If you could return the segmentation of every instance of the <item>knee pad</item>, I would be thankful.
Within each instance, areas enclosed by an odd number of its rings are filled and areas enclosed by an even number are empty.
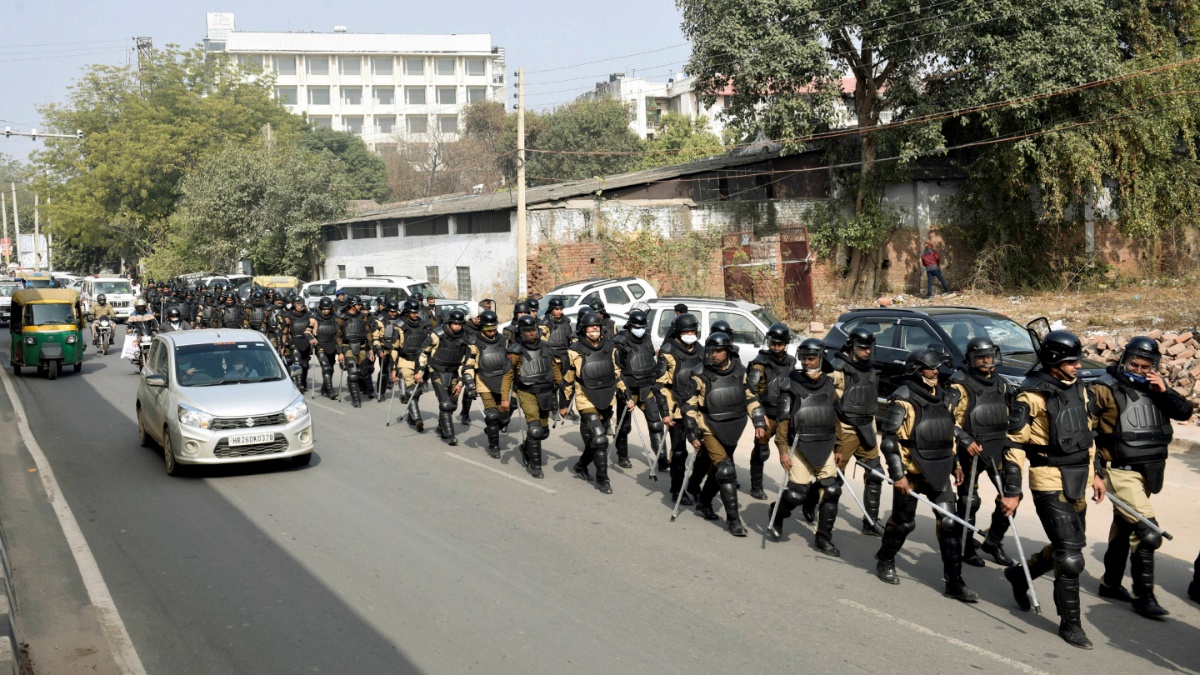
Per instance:
[[[916,528],[915,521],[907,520],[901,520],[897,518],[893,518],[893,524],[894,530],[898,533],[907,536]]]
[[[601,451],[607,449],[609,442],[607,435],[604,432],[603,428],[593,428],[591,432],[590,445],[591,449],[595,451]]]
[[[348,376],[353,378],[358,376],[358,368],[357,364],[352,357],[346,357],[343,361],[344,366]]]
[[[819,485],[824,491],[824,495],[822,501],[827,502],[836,502],[840,497],[842,490],[842,484],[835,478],[826,478],[819,481]]]
[[[961,528],[961,524],[956,520],[947,515],[939,514],[938,523],[944,533],[951,533],[956,532],[958,528]]]
[[[809,486],[803,486],[795,483],[789,482],[781,497],[782,506],[792,509],[804,503]]]
[[[718,484],[727,484],[736,482],[736,470],[732,461],[726,458],[717,464],[715,470],[715,476]]]
[[[449,412],[454,412],[457,408],[457,401],[447,393],[439,402],[439,410]]]
[[[501,418],[501,411],[497,408],[486,408],[484,412],[485,423],[489,425],[498,424]]]
[[[647,425],[648,429],[651,434],[661,434],[664,430],[664,426],[661,419],[653,421],[648,421]]]
[[[1139,538],[1138,550],[1154,551],[1162,545],[1162,536],[1151,528],[1139,522],[1135,527],[1135,531]],[[1151,518],[1151,521],[1157,524],[1156,519]]]
[[[769,446],[765,443],[754,445],[751,457],[751,464],[763,464],[770,458],[770,451]]]
[[[529,422],[528,434],[529,438],[534,440],[541,441],[549,437],[549,431],[538,422]]]
[[[1073,550],[1055,550],[1052,554],[1057,565],[1059,576],[1070,578],[1080,576],[1085,566],[1085,560],[1081,551]]]

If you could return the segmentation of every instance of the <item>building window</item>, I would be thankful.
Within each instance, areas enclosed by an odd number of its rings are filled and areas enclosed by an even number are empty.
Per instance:
[[[322,105],[326,106],[330,104],[330,91],[328,87],[308,87],[308,103],[311,105]]]
[[[298,95],[296,87],[275,87],[275,98],[281,103],[285,105],[298,105]]]
[[[365,276],[369,277],[374,276],[374,266],[364,266],[364,272]]]
[[[273,59],[274,65],[274,69],[278,75],[293,76],[297,75],[296,56],[278,56]]]
[[[383,106],[390,106],[394,105],[395,91],[392,87],[377,87],[373,89],[374,101],[376,105]]]
[[[456,89],[452,87],[440,87],[436,89],[437,99],[437,103],[440,105],[455,105],[457,101],[456,94]]]
[[[424,105],[426,102],[426,89],[423,87],[409,87],[405,89],[406,104],[411,105]]]
[[[322,237],[325,242],[340,241],[346,239],[344,226],[336,225],[333,226],[329,226],[322,229]]]
[[[418,219],[410,222],[405,222],[405,236],[421,236],[444,235],[449,234],[449,220],[448,216],[437,216],[433,217]]]
[[[363,117],[359,116],[348,116],[343,118],[343,125],[345,131],[361,135],[363,131]]]
[[[475,103],[486,100],[486,88],[482,87],[470,87],[466,89],[467,104]]]
[[[351,224],[351,239],[364,239],[377,237],[377,230],[375,222],[359,222]]]
[[[346,265],[337,265],[338,278],[342,279],[346,278]]]
[[[332,129],[332,118],[328,116],[309,116],[309,121],[313,128],[318,129]]]
[[[406,58],[404,61],[404,74],[410,76],[423,76],[425,61],[423,58]]]
[[[435,61],[435,74],[439,76],[451,76],[455,75],[455,59],[451,58],[437,58]]]
[[[425,134],[428,130],[428,117],[421,115],[410,115],[406,117],[406,129],[408,134]]]
[[[392,135],[395,131],[395,119],[392,117],[376,117],[374,121],[376,134],[383,135]]]
[[[466,76],[485,76],[485,63],[484,59],[478,58],[465,59]]]
[[[488,211],[461,215],[457,218],[456,233],[461,234],[500,233],[511,231],[509,211]]]
[[[325,76],[329,75],[329,61],[327,56],[308,56],[306,59],[306,71],[308,75]]]
[[[357,76],[361,75],[361,57],[338,57],[339,73],[342,75]]]
[[[261,55],[245,55],[240,57],[241,65],[257,72],[262,70],[264,65],[263,56]]]
[[[454,115],[448,116],[439,116],[438,121],[438,128],[441,133],[457,133],[458,129],[458,117]]]
[[[431,284],[435,285],[440,284],[439,267],[435,266],[426,266],[426,278]]]
[[[362,87],[343,87],[340,89],[341,95],[341,103],[345,106],[361,106],[362,102]]]
[[[399,237],[400,221],[396,220],[391,220],[389,221],[384,221],[382,227],[382,237]]]
[[[394,73],[394,59],[391,57],[372,57],[371,64],[372,73],[377,76],[392,76]]]
[[[459,300],[470,300],[472,295],[470,267],[456,267],[457,277],[457,291]]]

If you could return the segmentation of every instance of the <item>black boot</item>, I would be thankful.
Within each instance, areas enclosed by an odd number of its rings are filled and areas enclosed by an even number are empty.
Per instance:
[[[417,432],[423,433],[424,427],[423,421],[419,407],[419,397],[414,396],[410,401],[408,405],[409,407],[408,422],[413,425]]]
[[[540,479],[544,477],[542,466],[542,452],[540,440],[531,439],[527,439],[525,451],[526,466],[528,471],[532,477]]]
[[[694,501],[686,491],[685,491],[681,497],[678,492],[671,492],[671,498],[672,502],[678,500],[681,507],[686,507],[694,505]]]
[[[499,437],[500,433],[498,425],[494,421],[487,424],[484,431],[488,441],[488,446],[487,453],[491,458],[498,459],[500,455]]]
[[[1169,611],[1159,605],[1154,594],[1154,551],[1139,546],[1131,556],[1132,591],[1135,598],[1132,604],[1134,611],[1147,618],[1154,619],[1160,619],[1169,615]]]
[[[664,445],[664,440],[665,432],[658,432],[660,433],[651,432],[650,437],[651,446],[654,452],[661,452],[656,456],[657,471],[661,473],[668,471],[671,466],[667,457],[667,449]]]
[[[594,451],[593,462],[596,472],[596,488],[605,494],[612,494],[612,489],[608,474],[608,468],[609,460],[607,443]]]
[[[1100,596],[1127,602],[1132,600],[1127,591],[1121,587],[1126,570],[1126,562],[1131,556],[1130,536],[1133,531],[1133,526],[1122,518],[1115,517],[1110,528],[1108,545],[1103,555],[1104,571],[1101,577]],[[1118,594],[1115,589],[1121,589]]]
[[[323,373],[322,378],[322,384],[321,395],[333,400],[337,400],[338,396],[334,390],[331,373]]]
[[[347,377],[347,383],[352,407],[360,408],[362,404],[359,387],[358,377]]]
[[[456,446],[458,442],[454,431],[453,412],[442,410],[439,413],[439,433],[444,440],[451,446]]]
[[[1024,611],[1029,611],[1032,607],[1032,602],[1029,593],[1029,586],[1024,575],[1024,572],[1020,566],[1011,566],[1004,569],[1004,576],[1011,586],[1014,598],[1019,607]]]
[[[884,524],[879,520],[879,515],[882,487],[882,481],[866,481],[864,484],[863,501],[866,514],[870,517],[870,521],[864,516],[862,523],[862,533],[870,536],[882,537],[884,533]]]
[[[465,411],[460,414],[459,419],[459,423],[464,426],[470,426],[470,413]]]
[[[571,471],[579,478],[587,482],[591,482],[593,480],[587,466],[580,460],[575,463],[571,468]]]
[[[990,556],[999,565],[1006,567],[1014,566],[1017,563],[1006,553],[1000,540],[993,539],[991,529],[981,546],[982,551]]]
[[[695,505],[696,511],[702,515],[704,519],[709,521],[718,520],[719,517],[713,508],[711,502],[700,501]]]
[[[782,493],[778,508],[773,504],[769,507],[769,513],[773,512],[775,515],[769,526],[769,532],[774,540],[778,541],[782,538],[784,522],[791,516],[795,509],[805,501],[807,491],[814,489],[806,485],[800,485],[789,481],[785,489]]]
[[[719,484],[719,491],[726,515],[728,528],[731,534],[737,537],[743,537],[747,536],[747,531],[740,519],[736,484],[732,482]]]
[[[819,504],[815,544],[816,550],[832,557],[840,557],[840,551],[832,543],[832,532],[838,512],[838,502],[834,500],[824,499]],[[810,492],[818,492],[815,488],[810,488]]]
[[[1092,649],[1093,645],[1081,626],[1081,612],[1079,596],[1079,577],[1058,577],[1054,583],[1054,597],[1060,618],[1059,634],[1068,644],[1083,649]]]
[[[972,590],[968,588],[963,580],[960,578],[955,580],[949,580],[945,582],[944,596],[958,600],[965,603],[974,603],[978,602],[979,598],[978,594]]]
[[[751,486],[749,494],[753,499],[763,500],[767,499],[767,495],[763,487],[764,469],[764,463],[759,461],[758,458],[765,454],[769,457],[769,450],[765,444],[756,444],[752,451],[750,463],[750,472]]]
[[[979,555],[976,549],[976,544],[973,536],[967,536],[965,547],[965,553],[962,557],[962,563],[974,567],[981,568],[985,566],[985,562]]]
[[[615,441],[617,457],[617,465],[622,468],[629,469],[633,467],[628,455],[628,441],[627,436],[623,438],[619,435]]]
[[[900,581],[896,571],[893,559],[881,559],[877,557],[877,561],[876,574],[879,579],[884,582],[893,585],[898,585]]]

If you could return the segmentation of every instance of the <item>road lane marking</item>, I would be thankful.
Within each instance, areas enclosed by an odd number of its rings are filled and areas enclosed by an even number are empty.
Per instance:
[[[494,473],[498,475],[518,482],[550,494],[556,494],[556,491],[533,482],[510,474],[493,467],[462,456],[452,452],[447,451],[443,454]]]
[[[327,410],[336,414],[343,415],[345,414],[345,411],[340,411],[332,408],[320,403],[318,403],[314,400],[309,402],[312,404]]]
[[[851,600],[842,598],[838,602],[913,630],[924,635],[942,640],[952,645],[1009,666],[1031,675],[1048,675],[1048,673],[1023,663],[950,636],[942,634],[920,625],[891,615]]]
[[[28,424],[28,418],[7,372],[0,369],[0,376],[15,413],[18,428],[23,442],[34,460],[49,501],[60,523],[91,602],[96,609],[99,623],[111,650],[115,662],[122,672],[131,675],[142,675],[146,673],[92,552],[58,484],[48,460],[36,440]]]

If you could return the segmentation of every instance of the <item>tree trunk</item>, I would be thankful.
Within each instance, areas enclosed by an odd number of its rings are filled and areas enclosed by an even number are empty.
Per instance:
[[[855,95],[856,109],[860,134],[861,162],[860,178],[855,199],[855,214],[861,216],[872,209],[871,201],[876,199],[875,190],[870,177],[876,157],[876,145],[873,129],[877,123],[874,112],[875,98],[874,87],[868,85],[866,79],[859,77]],[[870,250],[851,248],[846,277],[839,294],[845,298],[875,298],[880,286],[880,270],[884,244]]]

